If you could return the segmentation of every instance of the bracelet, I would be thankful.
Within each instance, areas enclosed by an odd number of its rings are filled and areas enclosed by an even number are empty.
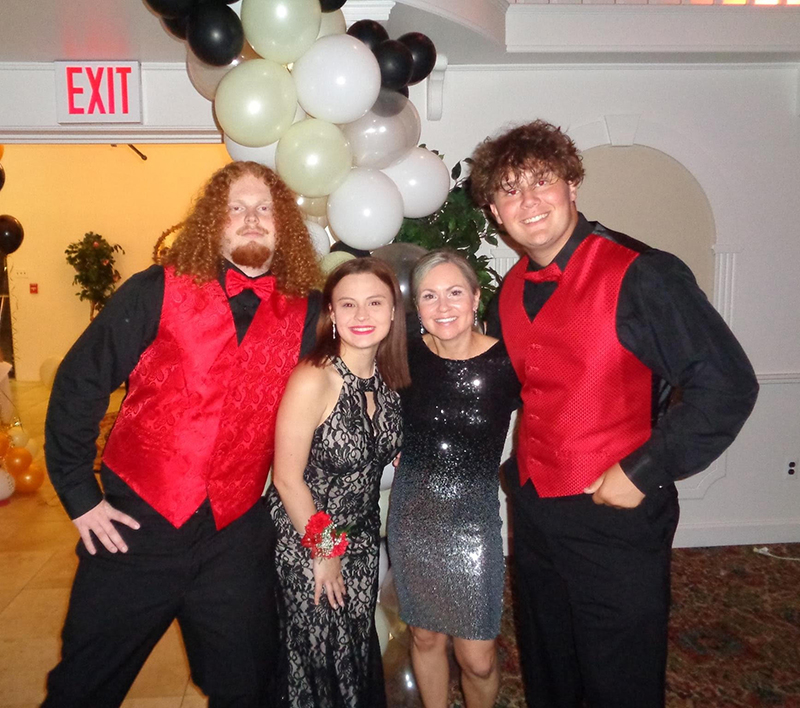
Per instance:
[[[301,542],[303,546],[310,549],[312,558],[330,558],[342,555],[348,546],[347,530],[336,528],[328,514],[323,511],[319,511],[311,516],[305,528],[305,533]]]

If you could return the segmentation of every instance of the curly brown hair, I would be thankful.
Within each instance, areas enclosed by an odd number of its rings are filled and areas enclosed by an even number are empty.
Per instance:
[[[577,186],[583,181],[584,173],[580,155],[572,140],[559,128],[542,120],[537,120],[531,123],[514,128],[494,138],[488,138],[476,148],[471,158],[473,163],[470,174],[471,193],[476,202],[483,207],[492,203],[496,192],[516,183],[527,174],[534,180],[554,176]]]
[[[219,278],[222,257],[220,251],[221,239],[228,222],[228,200],[231,184],[243,176],[251,175],[264,181],[271,192],[276,233],[275,253],[271,265],[271,272],[276,278],[278,289],[286,295],[303,297],[321,285],[322,277],[313,245],[294,194],[272,170],[255,162],[234,161],[219,170],[208,181],[185,220],[175,241],[160,261],[165,265],[174,267],[177,273],[191,275],[200,284]]]

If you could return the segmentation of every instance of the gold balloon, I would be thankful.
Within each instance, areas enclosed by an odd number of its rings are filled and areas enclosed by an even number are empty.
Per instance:
[[[22,472],[15,476],[16,487],[16,491],[20,493],[29,493],[34,492],[40,488],[44,480],[44,471],[39,465],[34,463]]]
[[[28,469],[32,462],[32,456],[30,452],[23,447],[11,447],[7,452],[5,456],[5,465],[7,469],[13,476],[17,477],[23,472]]]
[[[10,440],[8,435],[5,431],[0,431],[0,457],[4,457],[10,446]]]
[[[4,145],[0,144],[0,159],[2,159],[4,152]]]

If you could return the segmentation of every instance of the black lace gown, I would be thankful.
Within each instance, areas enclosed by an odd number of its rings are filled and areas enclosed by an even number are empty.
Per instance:
[[[387,531],[390,558],[397,588],[401,618],[410,625],[466,639],[493,639],[499,634],[504,576],[504,565],[499,508],[499,465],[512,411],[519,406],[520,385],[502,342],[497,342],[484,353],[466,360],[451,360],[438,357],[420,340],[409,347],[412,386],[402,392],[404,439],[401,461],[392,486]]]
[[[349,547],[341,559],[346,594],[343,608],[332,609],[324,594],[318,606],[314,605],[314,580],[309,550],[301,546],[301,535],[295,530],[273,486],[268,493],[269,508],[278,530],[276,562],[282,593],[282,644],[286,654],[282,661],[283,705],[295,708],[376,708],[385,705],[381,656],[374,621],[378,588],[380,516],[379,511],[380,480],[383,467],[397,454],[401,439],[401,418],[399,396],[387,387],[377,372],[371,379],[358,379],[338,357],[333,363],[345,382],[332,413],[315,431],[304,477],[318,510],[326,510],[337,527],[351,526]],[[365,390],[374,390],[375,410],[371,420],[367,412]]]

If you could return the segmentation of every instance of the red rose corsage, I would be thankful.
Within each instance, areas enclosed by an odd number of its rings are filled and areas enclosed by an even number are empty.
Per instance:
[[[336,529],[329,515],[323,511],[319,511],[311,516],[305,528],[305,533],[301,542],[303,546],[310,549],[312,558],[329,558],[342,555],[348,547],[347,529]]]

